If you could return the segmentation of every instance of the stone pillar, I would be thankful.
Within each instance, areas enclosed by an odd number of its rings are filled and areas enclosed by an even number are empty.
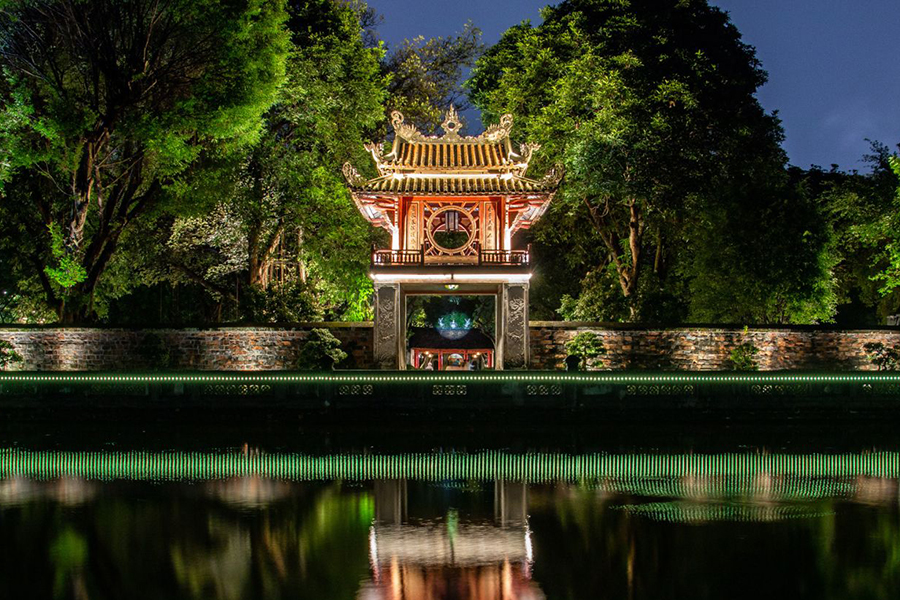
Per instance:
[[[400,283],[375,283],[375,316],[374,339],[374,362],[377,367],[383,369],[399,369],[401,360],[400,352],[401,332],[401,308]]]
[[[503,286],[499,284],[495,299],[495,331],[494,366],[495,370],[503,370],[504,366],[504,341],[505,337],[504,328],[504,322],[505,308],[503,290]]]
[[[374,485],[374,492],[375,518],[378,523],[383,524],[399,525],[407,522],[407,483],[405,479],[399,480],[375,480]]]
[[[495,520],[500,526],[521,526],[526,523],[528,510],[527,493],[528,486],[526,482],[514,482],[502,480],[495,480],[495,496],[494,500]]]
[[[528,283],[511,283],[503,284],[502,298],[497,299],[502,303],[503,369],[526,369],[528,365],[529,342],[528,313]]]

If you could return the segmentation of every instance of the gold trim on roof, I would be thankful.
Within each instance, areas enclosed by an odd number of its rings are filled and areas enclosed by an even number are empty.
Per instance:
[[[426,143],[432,143],[438,141],[450,141],[469,144],[488,143],[499,143],[509,136],[513,123],[513,116],[505,113],[500,119],[499,124],[494,124],[490,126],[481,134],[477,136],[462,136],[458,133],[462,126],[461,120],[455,107],[451,105],[447,112],[441,125],[444,134],[440,136],[428,136],[421,133],[414,125],[406,123],[404,115],[399,111],[392,111],[391,116],[391,123],[397,137],[409,142]]]
[[[510,174],[459,175],[388,174],[368,181],[363,186],[351,186],[355,192],[407,195],[503,195],[536,194],[547,195],[555,192],[555,186],[546,184],[544,180],[535,180]]]

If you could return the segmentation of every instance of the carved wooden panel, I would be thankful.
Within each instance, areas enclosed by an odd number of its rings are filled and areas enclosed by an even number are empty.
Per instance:
[[[417,250],[421,247],[422,233],[422,218],[421,211],[422,207],[420,202],[414,201],[409,204],[409,206],[406,217],[406,228],[405,226],[406,238],[404,241],[404,249],[411,250]]]
[[[485,202],[483,206],[483,248],[486,250],[493,250],[498,249],[497,238],[497,217],[495,208],[493,202]]]

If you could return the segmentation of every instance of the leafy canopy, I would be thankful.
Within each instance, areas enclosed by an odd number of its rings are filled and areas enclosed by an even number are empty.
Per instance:
[[[4,233],[32,240],[21,248],[17,267],[22,278],[38,278],[48,301],[66,321],[95,316],[94,293],[124,234],[145,215],[155,212],[181,210],[217,187],[218,180],[208,174],[217,160],[259,139],[262,114],[270,107],[284,78],[288,38],[283,24],[287,15],[282,0],[31,0],[3,2],[0,6],[0,62],[3,68],[0,137],[0,179]],[[56,223],[65,238],[65,260],[77,262],[85,277],[80,281],[52,279],[43,268],[53,259],[52,238],[47,232]],[[72,283],[63,295],[59,283]]]
[[[569,0],[543,10],[543,22],[535,28],[527,22],[512,28],[479,59],[467,85],[472,99],[490,120],[507,111],[515,116],[520,137],[543,144],[535,164],[539,170],[560,162],[567,172],[562,188],[535,235],[554,253],[563,252],[572,258],[568,266],[582,281],[582,295],[563,304],[581,318],[656,318],[660,306],[672,305],[670,313],[678,321],[691,311],[692,252],[703,245],[708,213],[727,201],[722,190],[764,208],[750,217],[757,222],[764,214],[770,222],[742,226],[751,228],[778,223],[785,183],[781,128],[776,118],[764,112],[754,94],[767,77],[754,54],[724,12],[700,0]],[[758,299],[754,313],[763,319],[771,298]],[[790,273],[784,277],[807,285],[804,274]],[[735,311],[728,306],[714,308],[724,318]],[[809,251],[820,254],[824,249],[818,237]],[[763,249],[756,245],[740,250],[751,254]],[[792,313],[789,320],[806,318]],[[820,269],[813,277],[826,277]]]

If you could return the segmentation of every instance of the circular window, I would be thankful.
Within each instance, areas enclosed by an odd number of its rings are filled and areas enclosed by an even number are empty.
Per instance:
[[[439,252],[447,254],[461,254],[473,244],[475,237],[475,221],[471,213],[457,207],[447,206],[437,210],[429,216],[426,229],[426,235],[431,243]]]

